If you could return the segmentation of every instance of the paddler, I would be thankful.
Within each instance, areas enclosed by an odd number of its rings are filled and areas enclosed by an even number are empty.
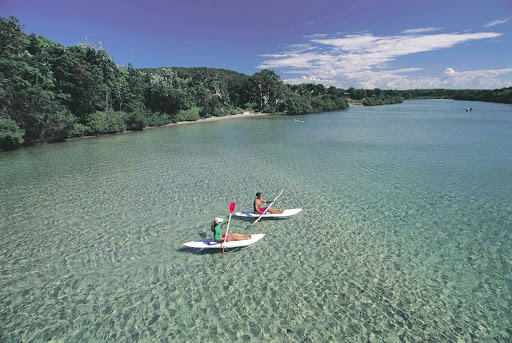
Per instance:
[[[221,218],[215,218],[211,226],[211,229],[214,234],[214,240],[218,243],[222,243],[226,240],[226,235],[222,233],[222,227],[226,222]],[[234,233],[228,233],[227,239],[228,243],[230,241],[235,241],[246,240],[251,239],[251,235],[238,234]],[[227,223],[230,223],[230,220],[228,220]]]
[[[272,208],[268,208],[266,212],[265,213],[266,208],[263,207],[263,203],[271,203],[275,200],[269,201],[267,201],[262,198],[262,194],[261,192],[257,192],[256,194],[256,198],[254,202],[254,213],[257,214],[269,213],[272,214],[279,214],[284,212],[284,210],[279,210]]]

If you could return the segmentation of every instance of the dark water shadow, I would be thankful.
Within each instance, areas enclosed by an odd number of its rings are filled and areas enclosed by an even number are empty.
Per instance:
[[[234,220],[244,222],[251,222],[255,220],[256,219],[250,218],[236,217],[232,217],[231,221],[232,220]]]
[[[263,218],[258,221],[258,222],[267,221],[283,221],[291,219],[291,217],[288,217],[284,218]],[[251,224],[258,218],[253,218],[249,219],[245,218],[232,218],[232,220],[235,219],[238,221],[245,222]]]
[[[181,248],[177,249],[178,252],[185,253],[191,253],[197,255],[213,255],[218,254],[222,255],[222,249],[216,248],[194,248],[182,246]],[[199,239],[196,240],[202,240],[212,236],[202,231],[197,232]],[[241,248],[243,247],[236,247],[232,248],[226,248],[225,251],[236,252]]]
[[[198,255],[213,255],[218,254],[220,258],[222,254],[222,249],[202,248],[201,249],[195,248],[186,247],[182,247],[178,249],[177,248],[177,252],[184,253],[188,253]],[[225,252],[233,253],[237,253],[244,247],[237,247],[235,248],[227,248],[226,247]]]

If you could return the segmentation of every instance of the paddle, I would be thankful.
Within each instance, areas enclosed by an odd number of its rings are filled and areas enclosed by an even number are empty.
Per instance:
[[[226,237],[225,242],[228,242],[228,237],[229,227],[231,216],[231,215],[234,211],[236,205],[235,202],[231,202],[230,204],[229,211],[230,212],[228,221],[228,225],[226,233]],[[221,258],[223,258],[224,254],[225,247],[223,242],[222,247],[223,245],[223,250]]]
[[[277,199],[284,191],[284,189],[278,194],[277,198],[276,196],[272,202],[258,218],[253,224],[253,225],[257,223],[267,211],[274,203]]]

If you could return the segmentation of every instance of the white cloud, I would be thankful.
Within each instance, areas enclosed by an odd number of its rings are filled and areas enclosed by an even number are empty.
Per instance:
[[[421,68],[406,68],[402,69],[399,69],[391,71],[395,74],[406,73],[411,72],[424,70]]]
[[[327,34],[313,34],[304,36],[302,37],[306,38],[314,39],[317,38],[322,38],[330,36]]]
[[[488,22],[484,27],[489,27],[494,26],[500,24],[506,23],[509,19],[509,17],[501,19],[499,19]]]
[[[315,47],[310,44],[292,44],[288,46],[289,49],[294,51],[295,52],[302,52],[316,49]]]
[[[320,79],[313,76],[311,77],[303,76],[299,78],[294,78],[285,80],[286,83],[291,84],[311,83],[324,84],[324,85],[328,84],[332,84],[336,82],[335,80],[327,79]]]
[[[483,89],[490,88],[501,88],[510,86],[510,82],[503,82],[498,77],[504,74],[512,72],[512,68],[508,68],[491,70],[461,71],[456,71],[452,68],[446,68],[440,80],[441,84],[445,85],[446,88],[479,88]]]
[[[408,29],[401,32],[404,34],[413,34],[429,32],[434,31],[442,30],[444,28],[438,27],[430,27],[426,28]]]
[[[446,68],[442,75],[419,78],[404,73],[408,70],[398,70],[382,72],[367,71],[360,73],[348,73],[334,79],[324,79],[311,76],[304,76],[297,78],[284,79],[286,83],[296,84],[303,83],[321,83],[327,86],[332,85],[343,88],[353,87],[360,88],[405,89],[436,88],[453,88],[478,89],[501,88],[510,86],[510,82],[503,81],[499,77],[504,74],[508,73],[512,73],[512,68],[492,70],[460,71],[456,71],[452,68]]]
[[[463,33],[427,35],[376,37],[370,34],[366,35],[352,36],[348,36],[344,38],[324,39],[315,39],[311,42],[337,47],[341,50],[351,53],[378,54],[384,58],[410,54],[415,53],[452,47],[457,44],[471,40],[489,38],[493,38],[501,36],[503,34],[490,32],[483,32],[481,33]]]
[[[322,61],[322,60],[327,63],[331,56],[323,55],[319,54],[315,52],[303,52],[305,53],[297,52],[293,52],[289,53],[280,54],[272,55],[260,55],[266,57],[271,57],[276,59],[262,62],[258,67],[262,69],[267,68],[285,68],[289,67],[298,68],[311,68],[315,67],[315,63]]]
[[[327,86],[332,85],[344,88],[352,87],[373,88],[429,88],[436,87],[459,88],[494,88],[505,86],[499,77],[510,69],[488,70],[458,72],[450,68],[446,70],[444,75],[436,77],[414,76],[415,72],[423,70],[415,67],[391,70],[391,63],[402,56],[448,48],[474,40],[479,40],[500,37],[502,33],[488,32],[464,33],[384,36],[376,36],[369,34],[346,35],[341,37],[311,38],[308,44],[290,46],[286,51],[276,54],[260,55],[267,58],[257,67],[279,69],[282,73],[297,75],[284,80],[289,83],[301,83],[306,82],[323,83]]]

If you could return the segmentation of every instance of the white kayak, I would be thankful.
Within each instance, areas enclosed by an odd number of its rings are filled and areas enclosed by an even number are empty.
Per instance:
[[[273,214],[266,212],[262,217],[262,219],[282,219],[290,217],[297,214],[302,211],[302,208],[299,208],[295,209],[288,209],[283,211],[285,212],[278,214]],[[234,213],[234,216],[243,219],[254,219],[258,218],[261,214],[252,212],[253,211],[249,211],[245,212],[238,212]]]
[[[218,248],[222,248],[224,244],[226,249],[230,248],[234,248],[248,246],[258,241],[263,238],[266,234],[252,234],[250,239],[246,240],[234,241],[229,241],[225,243],[216,243],[213,238],[195,241],[184,243],[184,246],[194,248],[198,248],[202,249],[209,248],[207,249]]]

